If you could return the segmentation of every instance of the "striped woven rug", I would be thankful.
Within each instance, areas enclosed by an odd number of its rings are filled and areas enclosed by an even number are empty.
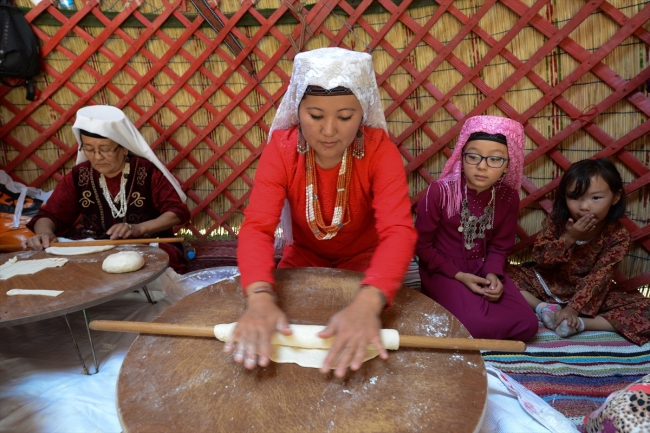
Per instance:
[[[485,360],[512,377],[542,398],[554,408],[572,420],[581,432],[584,417],[601,405],[609,394],[616,391],[650,373],[650,342],[641,347],[629,342],[614,332],[583,332],[566,339],[559,338],[554,332],[542,327],[540,322],[540,328],[535,338],[527,344],[527,350],[523,353],[484,352],[483,356]]]

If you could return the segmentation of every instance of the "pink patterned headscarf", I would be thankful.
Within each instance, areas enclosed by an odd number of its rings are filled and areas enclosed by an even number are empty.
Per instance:
[[[462,175],[462,154],[464,146],[472,133],[481,132],[492,134],[502,134],[506,136],[509,160],[508,170],[505,176],[500,182],[509,186],[519,193],[521,186],[523,171],[525,137],[523,125],[514,120],[502,116],[477,116],[467,119],[461,130],[457,144],[452,155],[445,165],[440,177],[437,181],[441,188],[443,207],[447,209],[447,216],[451,217],[460,212],[460,208],[462,199],[461,184],[460,180]]]

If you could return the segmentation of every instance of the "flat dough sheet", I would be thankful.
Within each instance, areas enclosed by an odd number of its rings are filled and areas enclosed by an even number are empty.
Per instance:
[[[322,339],[317,334],[325,329],[325,326],[313,325],[290,325],[293,334],[288,337],[276,331],[271,342],[272,349],[270,359],[278,363],[295,363],[303,367],[316,368],[321,368],[326,358],[334,338]],[[382,342],[387,349],[397,350],[399,346],[399,335],[397,331],[392,329],[381,329]],[[229,339],[237,323],[219,324],[215,326],[214,331],[216,338],[225,342]],[[380,353],[375,350],[374,345],[369,345],[364,362],[375,357]]]
[[[12,289],[5,293],[9,296],[24,295],[35,295],[55,297],[63,293],[63,291],[52,290],[34,289]]]
[[[102,246],[75,247],[51,247],[44,249],[48,254],[69,256],[72,255],[82,255],[96,253],[106,251],[115,248],[115,245],[106,245]]]
[[[28,275],[33,274],[47,268],[56,267],[60,267],[67,263],[69,259],[61,258],[52,258],[32,260],[26,260],[18,261],[17,257],[13,257],[0,267],[0,280],[6,280],[17,275]]]

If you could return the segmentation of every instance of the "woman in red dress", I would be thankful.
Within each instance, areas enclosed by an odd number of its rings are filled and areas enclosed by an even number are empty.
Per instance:
[[[380,312],[391,304],[412,258],[416,236],[413,225],[403,163],[397,147],[390,142],[370,55],[337,48],[326,48],[297,54],[290,83],[270,130],[270,136],[257,168],[254,187],[239,236],[238,260],[247,306],[224,350],[234,353],[234,359],[249,368],[268,365],[271,336],[275,331],[290,334],[286,316],[274,302],[274,235],[280,219],[281,236],[286,245],[278,267],[327,267],[365,272],[365,276],[356,296],[349,306],[331,318],[326,329],[318,336],[335,338],[321,371],[325,373],[334,367],[337,377],[344,376],[348,366],[353,370],[359,369],[369,344],[374,344],[383,359],[388,356],[380,340]]]

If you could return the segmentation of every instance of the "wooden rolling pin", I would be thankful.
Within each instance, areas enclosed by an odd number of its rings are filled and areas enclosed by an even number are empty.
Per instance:
[[[184,242],[184,238],[173,237],[171,238],[160,238],[120,239],[114,240],[106,239],[102,240],[84,241],[60,242],[49,243],[51,247],[74,247],[97,246],[113,245],[136,244],[165,243],[177,243]],[[0,252],[5,251],[12,252],[23,251],[29,249],[18,245],[0,245]]]
[[[524,352],[526,347],[524,342],[518,341],[460,338],[451,338],[420,336],[412,336],[400,335],[399,347],[410,347],[455,350],[484,350],[510,352]],[[213,326],[203,326],[145,322],[98,320],[90,321],[89,327],[94,330],[120,332],[129,332],[145,334],[171,335],[216,338]]]
[[[184,238],[173,237],[169,238],[133,238],[112,240],[108,239],[90,241],[66,242],[56,242],[50,243],[50,246],[55,247],[68,247],[99,246],[112,245],[135,244],[165,243],[175,243],[184,242]]]

